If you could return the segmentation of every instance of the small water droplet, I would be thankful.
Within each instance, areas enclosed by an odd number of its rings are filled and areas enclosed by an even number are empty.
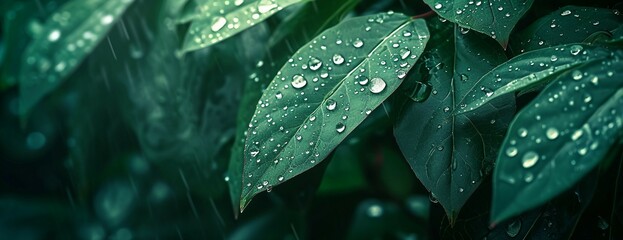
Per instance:
[[[600,216],[598,216],[598,223],[597,221],[598,227],[602,230],[606,230],[609,226],[608,222],[603,218]]]
[[[212,22],[211,29],[212,31],[216,32],[220,30],[226,25],[227,21],[228,20],[221,16],[217,17],[215,17]]]
[[[526,137],[528,133],[528,130],[525,128],[519,128],[518,131],[518,135],[523,138],[524,137]]]
[[[383,91],[385,89],[386,85],[385,81],[382,79],[377,77],[370,79],[371,84],[369,88],[370,92],[375,93],[379,93]]]
[[[322,62],[318,59],[314,57],[311,57],[308,62],[309,68],[310,70],[315,71],[319,69],[322,65]]]
[[[264,14],[262,13],[266,13],[278,7],[278,5],[273,1],[275,0],[261,0],[259,4],[258,5],[258,12]]]
[[[539,158],[538,154],[536,152],[532,151],[528,151],[523,155],[522,162],[522,166],[525,168],[530,168],[532,167],[538,162]]]
[[[546,130],[546,137],[551,140],[552,140],[556,139],[559,135],[559,131],[555,128],[551,127]]]
[[[574,45],[570,47],[570,53],[573,55],[578,55],[583,49],[584,48],[580,45]]]
[[[434,6],[435,9],[440,9],[444,6],[440,3],[436,3]]]
[[[578,70],[573,70],[571,74],[573,79],[576,80],[580,80],[583,76],[582,72]]]
[[[403,58],[403,60],[410,56],[411,52],[409,49],[400,49],[400,56],[402,60]]]
[[[342,133],[344,132],[346,127],[343,123],[340,122],[336,124],[336,130],[338,133]]]
[[[259,153],[260,152],[258,147],[254,145],[251,145],[249,148],[249,152],[251,156],[252,157],[256,157]]]
[[[506,149],[506,153],[508,157],[515,157],[517,155],[518,151],[519,150],[515,147],[510,147]]]
[[[299,74],[293,76],[291,84],[293,88],[300,89],[306,86],[307,82],[305,78],[301,75],[297,75]]]
[[[359,48],[363,46],[364,44],[364,43],[360,38],[356,38],[353,43],[353,45],[355,48]]]
[[[58,30],[54,30],[48,35],[48,39],[50,42],[54,42],[56,41],[60,38],[61,34],[62,33]]]
[[[580,136],[581,138],[583,134],[583,130],[579,129],[575,131],[574,131],[572,135],[571,134],[571,139],[574,141],[580,138]]]
[[[360,81],[359,79],[359,84],[363,86],[367,85],[369,81],[370,80],[366,77],[361,77]]]
[[[571,14],[571,11],[570,10],[566,10],[564,11],[559,15],[563,16],[566,16]]]
[[[343,56],[339,54],[334,54],[332,58],[334,64],[338,65],[342,65],[340,64],[344,63],[344,59],[345,60]]]
[[[277,100],[278,99],[282,99],[283,95],[281,92],[277,92],[275,96]]]
[[[337,103],[336,101],[332,99],[328,99],[326,102],[326,108],[327,110],[332,111],[336,109]]]
[[[367,215],[374,218],[382,216],[383,212],[383,208],[381,206],[374,204],[367,209]]]

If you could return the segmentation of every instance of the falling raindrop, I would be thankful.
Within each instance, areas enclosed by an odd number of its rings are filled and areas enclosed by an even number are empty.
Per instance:
[[[340,122],[336,124],[336,130],[338,133],[342,133],[344,132],[346,127],[343,123]]]
[[[580,138],[583,134],[583,130],[579,129],[575,131],[574,132],[571,136],[571,139],[574,141]]]
[[[525,168],[530,168],[534,166],[537,162],[539,159],[539,157],[537,153],[533,151],[528,151],[523,155],[522,162],[522,166]]]
[[[301,75],[294,75],[291,83],[292,87],[297,88],[295,89],[300,89],[306,86],[307,82],[305,78]]]
[[[386,85],[385,81],[382,79],[377,77],[370,79],[371,84],[369,88],[370,92],[375,93],[379,93],[383,91],[385,89]]]
[[[345,60],[343,56],[339,54],[334,54],[332,58],[334,64],[339,65],[341,65],[344,61]]]

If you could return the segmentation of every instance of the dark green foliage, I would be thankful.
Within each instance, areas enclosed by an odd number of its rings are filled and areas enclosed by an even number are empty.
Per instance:
[[[0,236],[11,239],[497,239],[623,239],[622,163],[623,159],[623,4],[608,0],[583,1],[477,0],[86,0],[7,0],[0,2],[0,206]]]

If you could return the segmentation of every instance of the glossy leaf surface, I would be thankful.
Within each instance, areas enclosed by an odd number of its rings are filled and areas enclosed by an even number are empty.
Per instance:
[[[515,25],[519,20],[528,10],[531,7],[533,0],[512,0],[508,1],[490,0],[424,0],[430,7],[442,17],[460,25],[461,27],[471,29],[485,34],[495,39],[503,46],[506,47],[511,32]]]
[[[262,21],[288,6],[306,0],[236,0],[232,1],[226,0],[216,0],[198,4],[197,8],[199,12],[195,16],[189,18],[194,19],[191,24],[185,37],[183,51],[191,51],[206,47],[221,41],[234,35]]]
[[[133,0],[86,0],[84,1],[73,1],[66,4],[50,17],[45,24],[41,35],[36,37],[25,52],[24,62],[21,66],[20,77],[20,109],[23,114],[29,110],[46,95],[58,87],[63,82],[64,78],[71,74],[94,48],[105,38],[108,31],[120,17]]]
[[[553,82],[535,99],[517,115],[510,128],[500,152],[494,174],[493,203],[491,216],[494,223],[544,203],[574,185],[600,162],[608,152],[610,148],[623,134],[623,70],[621,59],[622,54],[619,50],[614,56],[604,60],[592,62],[563,74]]]
[[[245,147],[242,194],[240,204],[243,209],[255,194],[264,191],[313,167],[321,161],[356,127],[399,86],[409,69],[419,57],[429,38],[428,30],[423,20],[415,20],[401,14],[388,13],[349,19],[326,31],[301,48],[276,75],[262,96],[249,126]]]
[[[477,112],[459,115],[453,115],[454,111],[459,108],[459,100],[469,93],[470,89],[477,87],[477,79],[498,64],[506,60],[502,48],[488,37],[476,32],[462,33],[459,27],[449,22],[443,23],[437,21],[431,28],[433,33],[427,53],[423,58],[430,75],[427,84],[433,87],[427,99],[416,98],[402,107],[398,122],[394,129],[394,134],[402,152],[419,179],[444,208],[449,218],[453,221],[466,201],[479,185],[483,177],[491,171],[497,150],[514,112],[514,97],[509,97],[499,102],[488,105]]]
[[[611,51],[604,47],[581,44],[572,44],[536,50],[518,56],[496,67],[477,81],[481,89],[475,88],[471,89],[464,99],[460,100],[463,105],[459,112],[465,112],[474,110],[494,99],[516,91],[524,90],[545,83],[558,75],[591,61],[599,61],[609,56]]]

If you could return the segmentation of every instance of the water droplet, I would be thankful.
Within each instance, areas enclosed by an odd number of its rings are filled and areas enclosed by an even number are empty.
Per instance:
[[[580,80],[583,76],[582,72],[578,70],[573,70],[571,74],[573,79],[576,80]]]
[[[278,178],[278,182],[279,180],[280,182],[284,180],[284,177],[283,176],[279,176]]]
[[[570,53],[573,55],[578,55],[583,49],[584,48],[580,45],[574,45],[570,47]]]
[[[259,153],[260,152],[258,147],[254,145],[251,145],[249,148],[249,152],[251,156],[252,157],[256,157]]]
[[[440,3],[436,3],[434,6],[435,9],[440,9],[444,6]]]
[[[430,95],[431,91],[432,88],[428,85],[424,83],[418,82],[416,82],[416,85],[413,91],[409,96],[413,101],[418,102],[422,102],[426,100]]]
[[[374,218],[379,217],[383,214],[383,209],[381,206],[374,204],[367,209],[367,215]]]
[[[525,128],[519,128],[518,131],[518,135],[523,138],[524,137],[526,137],[528,133],[528,130]]]
[[[227,21],[228,20],[223,17],[219,16],[214,18],[211,26],[211,30],[215,32],[219,31],[220,30],[226,25]]]
[[[506,227],[506,232],[509,237],[516,237],[519,233],[521,229],[521,224],[522,226],[521,220],[515,220]]]
[[[583,130],[579,129],[575,131],[574,131],[572,135],[571,134],[571,139],[575,141],[576,140],[580,138],[580,136],[581,138],[583,134]]]
[[[546,137],[551,140],[552,140],[556,139],[559,135],[559,131],[555,128],[551,127],[546,130]]]
[[[301,75],[294,75],[292,79],[291,86],[297,89],[299,89],[305,87],[307,83],[306,79]]]
[[[283,95],[281,92],[277,92],[275,96],[277,100],[278,99],[282,99]]]
[[[557,56],[556,55],[552,55],[550,58],[551,61],[554,62],[558,60]]]
[[[532,151],[528,151],[523,155],[522,162],[522,166],[525,168],[530,168],[532,167],[538,162],[539,158],[538,154],[536,152]]]
[[[402,60],[403,58],[403,60],[410,56],[411,52],[409,49],[401,49],[400,52],[400,56]]]
[[[258,12],[264,14],[262,13],[266,13],[278,7],[278,5],[273,1],[275,0],[261,0],[259,4],[258,5]]]
[[[340,133],[344,132],[346,127],[343,123],[340,122],[336,124],[336,130],[339,134]]]
[[[356,38],[353,43],[353,45],[355,48],[359,48],[363,46],[364,44],[364,43],[360,38]]]
[[[469,76],[465,74],[460,74],[460,77],[461,81],[468,81],[469,80]]]
[[[506,149],[506,153],[508,157],[515,157],[517,155],[518,151],[519,150],[515,147],[510,147]]]
[[[369,81],[370,80],[366,77],[361,77],[360,81],[359,79],[359,84],[363,86],[367,85]]]
[[[559,15],[563,16],[566,16],[571,14],[571,11],[570,10],[566,10],[564,11]]]
[[[114,18],[112,15],[105,15],[105,16],[101,18],[100,22],[102,23],[100,24],[107,25],[113,22]]]
[[[343,56],[339,54],[334,54],[332,58],[334,64],[339,65],[341,65],[344,61],[345,60]]]
[[[309,68],[310,70],[314,71],[318,70],[322,66],[322,62],[318,59],[314,57],[311,57],[308,62]]]
[[[326,102],[326,108],[327,110],[332,111],[336,109],[337,103],[336,101],[332,99],[328,99]]]
[[[61,34],[62,33],[58,30],[54,30],[48,35],[48,39],[50,42],[54,42],[56,41],[60,38]]]
[[[470,29],[468,28],[466,28],[460,27],[460,32],[461,34],[465,34],[469,33]]]
[[[377,78],[373,78],[370,80],[371,84],[369,88],[370,92],[375,93],[379,93],[383,91],[385,89],[386,85],[385,81],[383,79],[376,77]]]

